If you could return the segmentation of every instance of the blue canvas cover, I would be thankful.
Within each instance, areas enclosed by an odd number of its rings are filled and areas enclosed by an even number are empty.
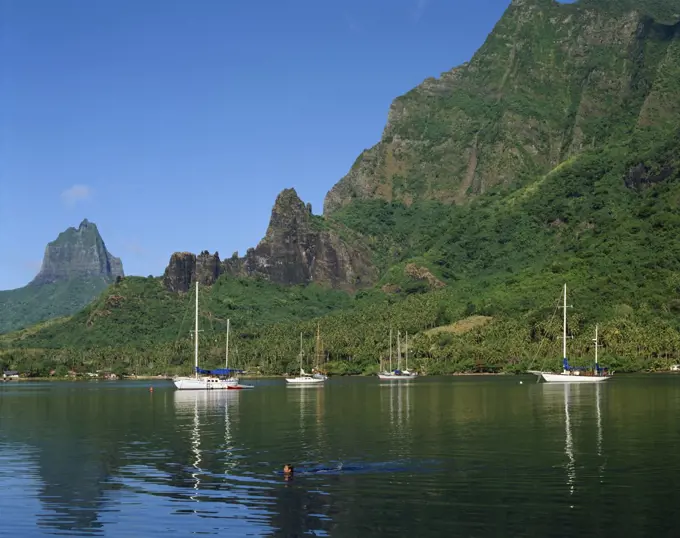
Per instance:
[[[234,373],[243,373],[243,371],[235,369],[227,368],[222,369],[206,370],[196,366],[196,371],[201,374],[207,375],[224,376],[228,376]]]

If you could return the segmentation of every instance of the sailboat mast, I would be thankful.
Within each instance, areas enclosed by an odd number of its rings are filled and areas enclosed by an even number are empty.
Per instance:
[[[567,333],[567,287],[564,283],[564,294],[563,317],[563,359],[567,359],[566,349]]]
[[[599,348],[598,339],[598,327],[596,324],[595,331],[595,336],[594,340],[595,344],[595,360],[596,368],[597,370],[598,360],[598,346]]]
[[[316,340],[315,365],[316,368],[319,369],[321,365],[321,351],[320,328],[320,323],[317,323],[317,336]]]
[[[389,347],[389,370],[392,371],[392,328],[390,328]]]
[[[303,366],[303,350],[302,335],[302,331],[300,334],[300,372],[302,376]]]
[[[199,331],[198,322],[198,279],[196,282],[195,313],[195,328],[194,332],[195,340],[195,377],[198,378],[198,356],[199,336],[198,329]]]
[[[226,339],[225,360],[225,368],[229,369],[228,368],[229,350],[229,339],[230,325],[230,321],[228,318],[227,323],[227,332]]]
[[[398,331],[397,336],[397,369],[400,370],[401,355],[400,336],[400,331]]]
[[[405,361],[406,361],[405,364],[406,371],[408,371],[408,332],[406,332],[406,336],[405,349],[406,354]]]

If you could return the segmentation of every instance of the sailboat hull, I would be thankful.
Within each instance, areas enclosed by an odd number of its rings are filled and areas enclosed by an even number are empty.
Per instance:
[[[612,377],[611,375],[603,376],[591,375],[559,374],[541,372],[541,376],[545,382],[550,383],[595,383],[607,381]]]
[[[227,386],[228,391],[229,390],[237,390],[250,389],[254,388],[254,385],[248,385],[240,384],[237,379],[234,384]]]
[[[541,377],[544,372],[536,370],[527,370],[527,373],[535,375],[539,377]],[[545,372],[546,373],[551,373],[549,372]]]
[[[384,380],[391,380],[400,381],[413,380],[418,376],[415,374],[399,374],[399,375],[391,373],[382,373],[378,375],[379,379]]]
[[[223,379],[210,377],[204,378],[187,377],[185,378],[177,378],[173,379],[175,387],[179,390],[219,390],[234,389],[239,387],[239,383],[237,379]],[[240,386],[242,389],[244,386]]]
[[[290,384],[320,384],[324,383],[325,379],[321,378],[305,377],[298,377],[296,378],[286,378],[286,382]]]

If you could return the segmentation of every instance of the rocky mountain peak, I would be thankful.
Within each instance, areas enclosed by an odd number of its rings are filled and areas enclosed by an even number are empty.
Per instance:
[[[371,251],[358,240],[350,245],[321,217],[313,215],[311,204],[304,204],[293,187],[282,191],[275,200],[266,234],[256,247],[248,249],[244,257],[239,257],[237,253],[221,262],[218,254],[205,251],[197,256],[187,252],[179,252],[172,255],[163,279],[166,289],[177,292],[186,292],[196,279],[205,285],[212,285],[223,272],[235,276],[259,276],[280,284],[294,285],[314,282],[340,289],[352,290],[374,282],[376,276],[371,261]]]
[[[224,262],[225,271],[232,274],[253,276],[258,275],[280,284],[306,284],[314,282],[342,289],[353,290],[374,281],[375,276],[369,249],[359,241],[348,244],[322,217],[313,215],[311,204],[304,204],[293,187],[282,191],[277,197],[273,207],[267,232],[256,248],[249,249],[244,258],[232,258]]]
[[[304,226],[312,220],[311,204],[306,205],[299,197],[294,188],[289,188],[282,191],[276,198],[272,211],[268,228],[264,239],[273,240],[280,231],[291,231],[295,230],[300,226]]]
[[[302,209],[306,206],[298,195],[295,188],[285,188],[277,195],[273,209],[282,208],[293,208]]]
[[[96,225],[85,218],[80,224],[78,228],[70,227],[62,233],[46,247],[40,271],[29,285],[38,285],[70,280],[83,277],[100,277],[108,281],[112,281],[119,276],[123,278],[124,274],[121,260],[109,253]]]

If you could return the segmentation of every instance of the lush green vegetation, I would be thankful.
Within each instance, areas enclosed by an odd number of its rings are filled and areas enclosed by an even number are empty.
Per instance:
[[[5,336],[3,340],[19,347],[27,343],[47,348],[74,347],[130,346],[138,350],[145,349],[159,342],[170,342],[188,338],[194,322],[194,295],[167,292],[159,278],[126,277],[108,288],[96,301],[71,318],[56,320]],[[316,286],[283,287],[262,279],[230,278],[223,276],[213,286],[201,288],[199,297],[201,330],[209,334],[224,333],[228,317],[237,330],[284,321],[292,318],[305,319],[320,316],[330,311],[351,304],[351,297],[345,293]]]
[[[460,71],[451,91],[446,79],[418,88],[396,101],[407,113],[395,113],[383,142],[358,159],[350,178],[337,190],[352,202],[335,205],[326,219],[314,217],[315,228],[339,230],[350,245],[357,236],[372,248],[381,277],[376,286],[351,296],[321,287],[285,288],[260,280],[221,277],[215,285],[201,291],[201,364],[214,367],[223,361],[226,319],[233,321],[232,357],[237,365],[264,373],[280,373],[295,369],[301,332],[307,358],[313,355],[317,326],[321,333],[329,370],[338,373],[372,373],[387,353],[389,328],[410,334],[410,355],[416,367],[428,373],[486,370],[520,371],[532,367],[556,367],[560,357],[560,321],[554,310],[564,282],[568,284],[574,309],[569,319],[573,360],[591,362],[593,326],[601,325],[603,361],[621,372],[665,367],[680,360],[680,110],[677,104],[679,42],[672,28],[644,20],[644,31],[631,36],[626,17],[603,15],[595,27],[579,6],[541,2],[541,12],[513,6],[468,67]],[[142,373],[188,371],[192,362],[192,296],[167,293],[158,279],[127,278],[107,289],[96,302],[74,316],[0,337],[0,362],[34,373],[65,364],[84,369],[109,367]],[[366,181],[392,201],[357,195],[351,182]],[[406,271],[413,263],[447,284],[442,290]],[[475,315],[491,317],[487,324],[450,325]],[[644,9],[670,8],[676,3],[650,0]],[[582,5],[613,6],[605,0],[582,0]]]
[[[560,318],[554,314],[562,283],[567,282],[575,309],[570,315],[573,356],[589,362],[594,324],[600,323],[604,361],[621,371],[659,368],[680,360],[680,241],[680,162],[680,138],[677,134],[656,145],[643,145],[582,156],[520,188],[489,193],[466,206],[433,206],[429,212],[375,201],[359,203],[336,215],[347,226],[371,235],[380,261],[392,267],[382,281],[401,275],[404,262],[414,258],[449,284],[437,292],[402,285],[400,294],[367,289],[354,297],[319,287],[284,288],[262,280],[222,278],[211,288],[201,290],[201,364],[216,366],[223,360],[226,319],[233,321],[232,357],[238,365],[265,373],[280,373],[295,368],[301,331],[307,357],[312,357],[318,323],[331,370],[340,373],[372,372],[387,352],[389,327],[410,333],[410,356],[420,370],[434,373],[493,368],[511,371],[556,364],[560,356]],[[127,278],[107,290],[97,302],[71,318],[2,337],[4,364],[33,371],[63,363],[102,367],[115,365],[143,372],[178,371],[191,365],[192,296],[166,293],[158,279]],[[489,324],[461,333],[444,331],[430,336],[424,332],[478,313],[494,318]]]
[[[110,279],[99,277],[78,277],[69,280],[42,284],[31,284],[14,290],[0,291],[0,334],[21,328],[43,320],[71,314],[78,311],[87,305],[110,285]]]
[[[470,62],[442,75],[440,79],[430,79],[395,100],[383,139],[359,158],[349,174],[334,187],[326,205],[328,215],[355,201],[373,198],[410,203],[428,200],[462,203],[494,187],[522,184],[546,173],[561,162],[590,150],[604,150],[611,145],[629,142],[633,132],[641,126],[678,125],[677,90],[680,79],[677,72],[678,40],[674,22],[680,14],[678,0],[581,0],[577,3],[564,3],[547,0],[514,2]]]
[[[646,14],[666,23],[676,23],[680,17],[680,3],[676,0],[580,0],[579,4],[600,9],[604,8],[614,12],[624,12],[628,10],[635,9],[639,10]]]

